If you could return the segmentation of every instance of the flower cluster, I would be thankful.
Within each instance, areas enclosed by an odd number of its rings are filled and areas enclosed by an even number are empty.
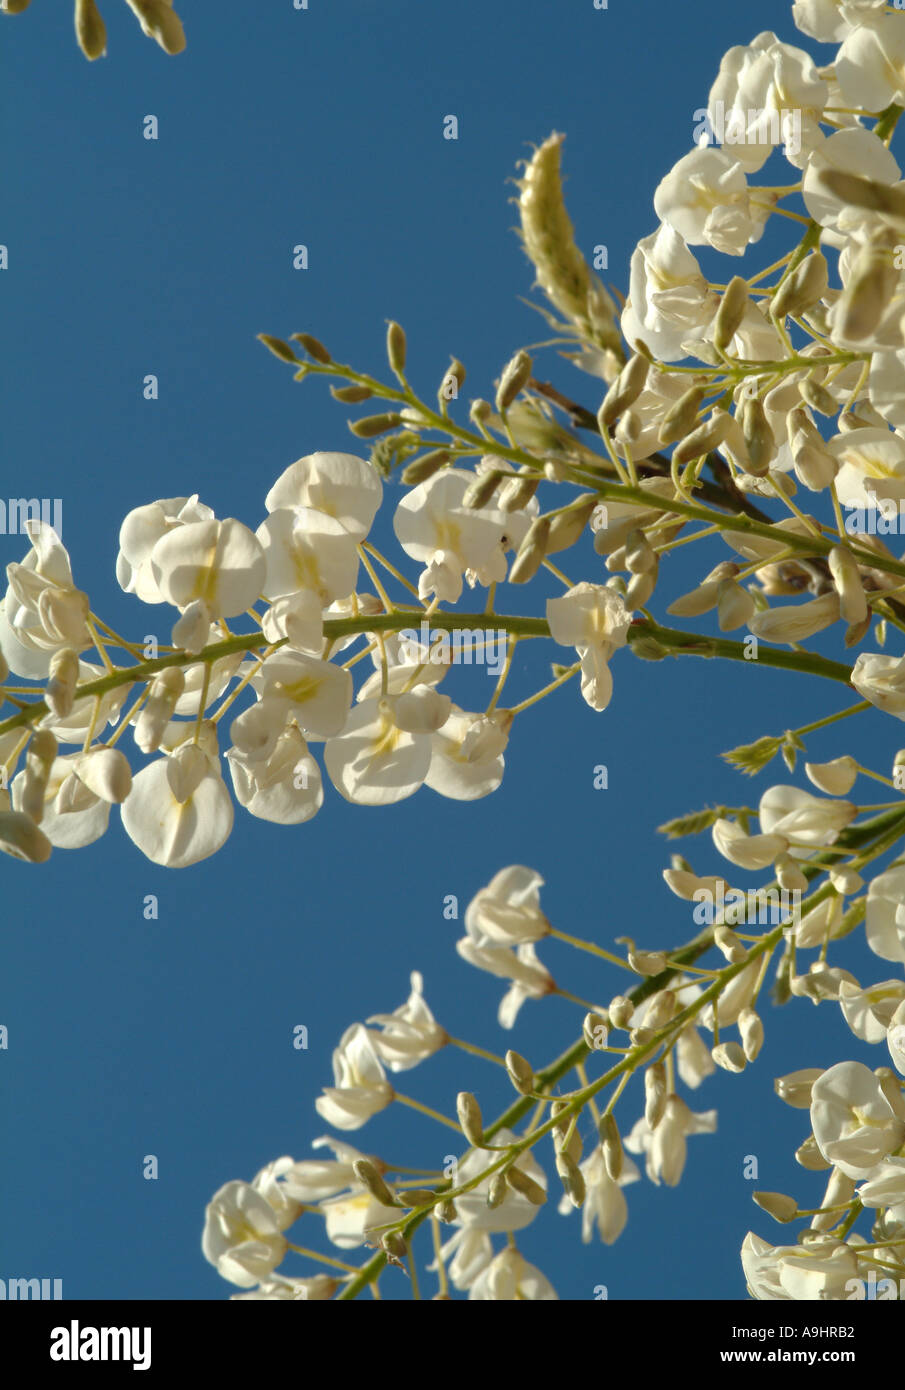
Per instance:
[[[178,54],[184,50],[186,43],[182,22],[173,7],[173,0],[125,0],[138,20],[144,34],[154,39],[166,54]],[[107,31],[96,0],[75,0],[74,22],[77,41],[85,57],[92,61],[107,54]],[[32,0],[3,0],[0,12],[7,15],[21,15],[29,6]]]

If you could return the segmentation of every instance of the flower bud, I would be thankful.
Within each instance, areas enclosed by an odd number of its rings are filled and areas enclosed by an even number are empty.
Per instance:
[[[463,497],[462,505],[467,508],[478,509],[485,507],[491,500],[499,484],[505,476],[504,472],[498,469],[492,469],[486,473],[476,475],[473,481],[469,484]]]
[[[833,797],[845,796],[851,789],[858,775],[857,763],[851,756],[846,755],[822,764],[805,762],[804,766],[807,777],[820,790]]]
[[[655,1128],[664,1114],[667,1098],[665,1065],[662,1061],[658,1061],[646,1069],[644,1076],[645,1100],[645,1120],[651,1130]]]
[[[532,1178],[514,1165],[505,1170],[505,1174],[508,1185],[515,1191],[527,1198],[533,1205],[540,1206],[546,1202],[546,1194],[543,1188]]]
[[[535,576],[545,557],[551,523],[550,516],[541,516],[535,518],[519,549],[508,576],[510,583],[526,583]]]
[[[643,532],[636,529],[629,533],[625,543],[625,566],[631,574],[643,574],[657,566],[657,556]]]
[[[184,691],[185,677],[182,668],[168,668],[152,678],[147,701],[138,714],[135,726],[134,737],[137,747],[144,753],[151,753],[158,749],[165,730],[171,718],[178,700]]]
[[[294,365],[299,365],[299,360],[289,345],[282,340],[274,336],[262,333],[257,335],[259,340],[279,359]],[[93,0],[88,1],[93,4]]]
[[[836,414],[839,408],[838,404],[828,390],[814,380],[813,374],[798,383],[798,392],[807,405],[821,414],[828,416]]]
[[[527,476],[516,478],[509,478],[501,489],[499,505],[501,511],[508,513],[522,510],[530,501],[535,494],[540,484],[540,479],[536,477]]]
[[[79,761],[77,767],[78,777],[96,797],[111,804],[120,804],[126,800],[132,788],[132,775],[127,759],[118,749],[100,747],[89,750]]]
[[[734,276],[727,286],[714,319],[712,337],[713,344],[719,352],[725,352],[742,323],[748,304],[748,284],[741,276]]]
[[[5,810],[0,812],[0,850],[14,858],[31,863],[45,863],[52,853],[51,843],[33,819],[22,811]]]
[[[613,1115],[608,1112],[600,1117],[598,1130],[605,1164],[609,1177],[616,1182],[622,1174],[624,1163],[624,1152],[617,1124]]]
[[[848,282],[834,307],[833,323],[836,334],[848,341],[863,342],[871,337],[885,314],[898,285],[899,273],[894,264],[891,249],[881,243],[877,245],[863,247],[857,256]]]
[[[734,422],[732,416],[725,411],[715,410],[707,420],[688,435],[677,445],[673,453],[673,459],[678,466],[709,453],[726,440]]]
[[[334,385],[329,388],[332,396],[340,402],[358,404],[371,398],[373,393],[369,387],[354,384],[340,387]]]
[[[292,339],[299,342],[311,357],[323,364],[329,364],[333,361],[327,348],[315,337],[306,333],[296,333],[291,335]],[[345,390],[360,389],[362,388],[337,388]],[[339,398],[349,400],[348,396]]]
[[[794,1220],[798,1212],[798,1206],[796,1200],[792,1197],[781,1193],[771,1192],[755,1192],[752,1197],[755,1203],[779,1222],[786,1223]]]
[[[809,1109],[811,1104],[811,1091],[813,1084],[823,1073],[823,1068],[809,1068],[798,1070],[776,1079],[774,1083],[774,1089],[779,1098],[794,1108]]]
[[[479,1105],[473,1094],[463,1091],[458,1094],[457,1101],[457,1113],[460,1125],[466,1138],[474,1148],[484,1148],[484,1138],[482,1116]]]
[[[721,1043],[711,1048],[711,1055],[714,1062],[723,1069],[735,1073],[741,1072],[745,1067],[747,1060],[742,1047],[734,1041]]]
[[[798,317],[822,298],[828,286],[828,268],[826,260],[821,252],[813,251],[801,261],[794,271],[787,275],[772,298],[769,311],[777,318]]]
[[[724,924],[717,924],[714,928],[714,943],[730,964],[736,964],[746,959],[747,953],[745,946],[735,932]]]
[[[837,544],[829,551],[828,564],[835,588],[840,597],[840,610],[842,618],[849,623],[860,623],[869,615],[863,586],[857,564],[847,548]]]
[[[406,334],[399,324],[391,320],[388,325],[386,345],[389,364],[391,369],[397,376],[404,373],[406,361]]]
[[[391,412],[365,417],[356,421],[347,422],[350,432],[358,438],[374,438],[386,433],[395,428],[401,423],[402,417],[397,413]]]
[[[352,1165],[353,1171],[358,1181],[383,1205],[390,1207],[399,1205],[395,1197],[386,1184],[374,1163],[368,1159],[356,1159]]]
[[[562,510],[552,514],[546,554],[554,554],[571,547],[582,535],[598,503],[597,497],[593,494],[584,494]]]
[[[104,23],[94,0],[76,0],[75,13],[75,25],[77,40],[82,51],[89,60],[94,60],[106,53],[106,31]]]
[[[639,396],[644,387],[649,369],[649,361],[643,356],[636,352],[624,366],[606,394],[597,414],[598,425],[602,430],[609,427]]]
[[[408,1253],[406,1242],[400,1233],[395,1231],[388,1231],[381,1236],[380,1245],[390,1259],[399,1262],[405,1259]]]
[[[505,1057],[506,1069],[513,1086],[520,1093],[524,1095],[532,1095],[534,1088],[534,1075],[533,1070],[525,1058],[513,1050],[508,1050]]]
[[[607,1011],[610,1020],[613,1027],[619,1029],[624,1029],[628,1027],[636,1009],[636,1005],[625,996],[617,995],[611,1002]]]
[[[501,1172],[497,1172],[491,1177],[488,1187],[486,1200],[488,1207],[492,1209],[501,1205],[506,1198],[509,1190],[505,1174]]]
[[[143,32],[148,36],[154,38],[167,54],[174,55],[185,49],[185,39],[182,24],[171,5],[170,0],[126,0],[140,21]]]
[[[667,960],[664,952],[638,951],[632,949],[628,956],[628,962],[632,969],[644,976],[656,976],[667,968]]]
[[[502,372],[495,399],[497,411],[502,413],[511,405],[530,378],[532,369],[532,359],[525,351],[519,350],[512,358]]]
[[[606,1049],[608,1039],[608,1028],[606,1020],[599,1014],[595,1012],[590,1012],[585,1015],[582,1030],[584,1042],[590,1051]]]
[[[819,1149],[813,1136],[811,1134],[795,1153],[796,1162],[809,1171],[824,1171],[832,1166],[823,1156]]]
[[[763,1023],[756,1011],[750,1008],[745,1008],[740,1015],[737,1022],[746,1059],[750,1062],[755,1061],[760,1052],[763,1043],[764,1035]]]
[[[6,681],[9,675],[9,666],[0,647],[0,684]]]
[[[449,1224],[457,1219],[457,1211],[454,1200],[448,1198],[437,1204],[435,1210],[438,1220],[445,1224]]]
[[[740,420],[748,456],[748,471],[757,476],[765,476],[777,452],[776,441],[763,405],[758,397],[746,397],[741,407]]]
[[[658,441],[664,446],[683,438],[694,428],[697,417],[707,393],[707,387],[699,385],[689,388],[667,411],[660,424],[658,432]]]
[[[58,719],[64,719],[71,713],[80,672],[79,659],[74,649],[66,647],[54,652],[50,662],[49,677],[44,697],[50,711]]]
[[[565,1193],[574,1207],[580,1208],[585,1200],[586,1192],[585,1180],[578,1165],[565,1153],[561,1153],[556,1156],[555,1164],[557,1172],[562,1182]]]
[[[490,403],[480,398],[478,398],[472,401],[469,411],[469,417],[473,423],[480,425],[485,424],[493,412]]]
[[[625,596],[625,603],[627,608],[632,611],[642,608],[649,600],[655,590],[657,579],[658,567],[656,562],[653,567],[642,573],[634,574],[626,587]]]
[[[462,363],[456,359],[452,359],[451,364],[443,378],[438,393],[438,399],[444,403],[457,396],[459,390],[464,383],[466,376],[466,371]],[[489,403],[477,401],[473,405],[487,406],[487,412],[490,412]],[[472,411],[472,418],[477,420],[477,416]]]
[[[401,475],[402,484],[414,486],[432,477],[449,462],[449,452],[439,448],[423,455],[418,459],[406,465]]]
[[[196,655],[202,651],[209,638],[212,618],[209,606],[202,600],[194,600],[184,610],[172,629],[172,642],[174,647]]]

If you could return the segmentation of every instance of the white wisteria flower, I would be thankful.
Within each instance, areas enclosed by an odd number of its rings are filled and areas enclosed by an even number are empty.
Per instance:
[[[264,555],[266,573],[258,590],[271,600],[289,597],[300,591],[308,591],[317,596],[322,606],[347,598],[355,588],[359,566],[358,542],[340,521],[314,508],[296,507],[272,511],[255,533]]]
[[[365,540],[381,504],[383,489],[379,475],[369,463],[355,456],[344,453],[319,451],[299,459],[285,469],[268,493],[264,503],[269,513],[281,510],[312,509],[325,514],[337,521],[358,541]]]
[[[135,776],[130,794],[121,807],[122,824],[128,836],[151,861],[172,868],[187,867],[208,858],[219,850],[229,837],[234,821],[233,805],[222,777],[218,761],[198,744],[186,742],[170,756],[155,760]]]
[[[507,1248],[494,1257],[475,1279],[469,1290],[469,1300],[518,1301],[550,1301],[559,1299],[553,1286],[538,1268],[528,1263],[517,1250]]]
[[[905,657],[897,657],[874,653],[860,653],[855,662],[851,676],[851,683],[861,696],[882,710],[900,719],[905,719]]]
[[[467,907],[465,917],[466,932],[479,948],[487,944],[511,946],[537,941],[550,932],[550,924],[540,907],[540,888],[545,880],[535,871],[517,864],[499,871],[487,886],[479,891]]]
[[[432,594],[442,601],[457,602],[462,592],[462,577],[467,569],[478,575],[486,571],[496,556],[503,557],[503,542],[509,523],[509,514],[491,510],[465,507],[463,503],[466,491],[473,481],[473,475],[464,470],[449,468],[413,488],[399,501],[393,520],[395,534],[405,553],[426,566],[419,582],[419,597],[426,599]],[[504,578],[505,565],[502,574],[494,574],[492,578]]]
[[[661,221],[669,224],[691,245],[705,243],[726,254],[741,256],[749,243],[760,240],[770,209],[770,194],[764,193],[762,200],[765,206],[756,206],[749,197],[746,174],[741,163],[721,149],[698,148],[681,158],[659,184],[654,195],[654,208]]]
[[[440,795],[456,800],[468,801],[481,798],[495,791],[501,785],[505,764],[504,755],[513,716],[505,711],[496,711],[490,715],[466,712],[452,703],[447,720],[432,736],[430,764],[423,784]]]
[[[905,1140],[905,1098],[883,1087],[880,1079],[862,1063],[849,1061],[836,1064],[814,1081],[811,1094],[810,1116],[815,1140],[822,1155],[849,1177],[862,1180],[882,1160],[895,1151]]]
[[[759,1300],[841,1300],[848,1297],[848,1283],[860,1273],[853,1248],[829,1235],[819,1235],[806,1246],[773,1246],[750,1231],[746,1236],[741,1249],[742,1264],[751,1296]]]
[[[865,928],[867,944],[874,953],[883,960],[905,963],[905,865],[892,868],[872,879],[867,892],[865,916]]]
[[[333,1055],[334,1086],[325,1088],[315,1103],[320,1117],[339,1130],[352,1130],[360,1128],[373,1116],[393,1101],[393,1091],[388,1082],[368,1031],[362,1024],[354,1024],[347,1029]]]
[[[600,1145],[596,1145],[589,1156],[579,1165],[586,1185],[586,1193],[582,1208],[582,1243],[590,1243],[596,1227],[602,1243],[612,1245],[622,1233],[628,1220],[628,1205],[621,1188],[640,1179],[641,1174],[637,1166],[631,1159],[625,1158],[618,1180],[612,1178],[608,1172]],[[565,1194],[559,1204],[559,1214],[568,1215],[574,1208],[569,1197]]]
[[[570,588],[561,598],[547,600],[546,613],[551,635],[560,645],[574,646],[581,662],[581,688],[584,699],[596,712],[605,709],[611,699],[613,685],[608,663],[613,652],[626,643],[631,616],[621,595],[606,586],[582,582]]]
[[[645,1155],[645,1170],[649,1179],[658,1185],[662,1182],[669,1186],[676,1186],[680,1181],[685,1165],[687,1154],[686,1137],[693,1135],[716,1133],[718,1113],[714,1110],[695,1114],[678,1095],[673,1093],[668,1096],[663,1114],[656,1126],[652,1128],[645,1117],[641,1116],[625,1140],[625,1146],[630,1152]]]
[[[265,1197],[250,1184],[240,1181],[231,1181],[220,1188],[206,1208],[202,1247],[205,1258],[216,1267],[221,1276],[239,1287],[250,1288],[268,1278],[284,1257],[288,1247],[276,1213]]]
[[[379,1025],[381,1032],[370,1031],[371,1042],[381,1062],[392,1072],[407,1070],[431,1056],[448,1043],[448,1034],[436,1021],[423,996],[423,976],[414,970],[410,975],[411,989],[409,999],[390,1014],[378,1014],[367,1018],[366,1023]]]

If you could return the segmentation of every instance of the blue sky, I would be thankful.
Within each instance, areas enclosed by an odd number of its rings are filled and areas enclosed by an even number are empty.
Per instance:
[[[172,60],[142,37],[125,5],[105,0],[109,57],[88,65],[56,6],[40,3],[2,28],[3,189],[0,239],[10,250],[0,281],[6,347],[0,401],[6,428],[1,494],[60,497],[76,579],[112,626],[142,637],[161,617],[117,589],[113,570],[119,521],[133,505],[196,490],[218,513],[258,525],[267,488],[293,459],[318,449],[353,450],[343,412],[317,380],[297,386],[254,335],[313,331],[342,359],[383,374],[386,318],[407,328],[412,381],[430,397],[453,353],[466,363],[470,393],[486,395],[511,352],[546,332],[524,303],[532,277],[512,229],[515,162],[554,129],[566,132],[567,197],[581,246],[608,245],[610,281],[625,289],[632,247],[654,228],[653,187],[684,152],[724,50],[768,27],[797,42],[785,0],[763,0],[754,12],[708,0],[690,11],[665,0],[595,10],[590,0],[431,6],[412,0],[217,6],[182,0],[189,49]],[[433,1012],[449,1030],[499,1052],[509,1045],[494,1021],[501,986],[459,961],[441,904],[451,892],[464,904],[504,864],[527,863],[546,877],[542,904],[556,927],[606,943],[625,933],[650,946],[674,945],[694,933],[691,915],[659,878],[669,854],[656,824],[709,802],[739,803],[788,778],[779,762],[752,785],[719,761],[720,751],[840,709],[847,693],[803,678],[691,660],[643,663],[622,652],[614,659],[615,699],[595,716],[571,687],[516,722],[501,790],[469,806],[421,794],[380,812],[348,805],[329,786],[321,814],[298,830],[266,825],[239,812],[227,850],[191,870],[165,872],[142,858],[116,823],[99,844],[33,869],[3,861],[0,1014],[11,1039],[0,1063],[2,1106],[0,1275],[62,1277],[66,1297],[223,1298],[231,1291],[199,1253],[204,1204],[218,1187],[287,1152],[302,1159],[324,1127],[312,1107],[345,1026],[404,1001],[410,969],[422,969]],[[830,1005],[815,1020],[805,1002],[766,1014],[767,1040],[759,1062],[738,1079],[721,1075],[690,1098],[694,1109],[719,1109],[719,1134],[694,1140],[680,1189],[629,1188],[630,1225],[614,1248],[578,1243],[578,1219],[545,1212],[519,1241],[567,1299],[592,1298],[602,1282],[612,1298],[744,1298],[738,1249],[749,1226],[770,1237],[777,1228],[750,1204],[752,1186],[818,1196],[818,1183],[791,1160],[807,1123],[772,1097],[774,1074],[863,1053]],[[457,1089],[471,1088],[491,1115],[512,1096],[490,1065],[446,1051],[399,1084],[451,1113]],[[451,1149],[443,1131],[394,1108],[350,1139],[389,1158],[436,1166]],[[526,1006],[509,1042],[539,1066],[574,1038],[582,1013],[559,999]],[[852,752],[885,768],[904,738],[878,713],[808,744],[814,760]],[[605,1000],[622,985],[616,971],[595,976],[575,954],[553,946],[540,952],[564,987]],[[513,671],[517,690],[527,695],[562,653],[525,644]],[[595,409],[598,386],[546,355],[544,372]],[[713,564],[678,551],[660,585],[675,594]],[[687,851],[701,873],[717,867],[709,840]],[[0,535],[1,563],[23,558],[20,538]],[[395,555],[387,507],[374,537]],[[747,1154],[759,1156],[760,1182],[742,1180]],[[142,919],[147,893],[159,895],[159,921]],[[309,270],[292,269],[292,247],[308,246]],[[142,1179],[144,1155],[158,1156],[159,1180]],[[608,766],[609,790],[593,790],[593,767]],[[308,1027],[309,1050],[292,1049],[292,1028]],[[147,373],[159,377],[159,400],[142,399]],[[459,140],[442,139],[446,114],[459,118]],[[158,117],[159,139],[142,138],[146,115]],[[877,973],[856,947],[851,969]],[[295,1238],[320,1243],[313,1219]]]

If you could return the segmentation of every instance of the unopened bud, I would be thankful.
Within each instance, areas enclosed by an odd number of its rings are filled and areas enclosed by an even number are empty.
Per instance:
[[[374,438],[395,428],[402,422],[400,414],[393,412],[365,417],[356,421],[346,422],[352,434],[359,438]]]
[[[760,1052],[763,1043],[764,1035],[763,1023],[756,1011],[750,1008],[745,1008],[739,1016],[738,1026],[746,1059],[750,1062],[755,1061]]]
[[[354,1174],[360,1183],[383,1205],[390,1207],[398,1205],[397,1200],[384,1181],[376,1166],[368,1159],[358,1159],[353,1162],[352,1166]]]
[[[457,1113],[460,1125],[466,1138],[473,1147],[481,1149],[484,1145],[484,1138],[482,1116],[479,1105],[473,1094],[463,1091],[458,1094],[457,1101]]]
[[[814,1136],[810,1135],[798,1149],[795,1153],[796,1162],[809,1171],[825,1171],[832,1166],[829,1161],[824,1158],[816,1143]]]
[[[49,678],[44,697],[49,709],[56,718],[64,719],[71,713],[79,676],[80,668],[78,655],[73,648],[64,648],[55,652],[51,658],[49,672]]]
[[[473,481],[469,484],[463,497],[462,505],[467,508],[476,509],[483,508],[489,503],[505,474],[501,470],[492,469],[486,473],[476,475]]]
[[[748,304],[748,284],[741,276],[734,276],[727,286],[714,319],[712,341],[718,351],[725,352],[742,323]]]
[[[648,602],[654,591],[657,582],[658,566],[656,562],[653,566],[644,572],[634,574],[626,587],[625,596],[625,603],[627,608],[633,611],[643,607]]]
[[[607,1011],[613,1028],[624,1029],[628,1027],[636,1009],[634,1002],[625,996],[618,995],[611,1002]]]
[[[828,268],[826,260],[821,252],[813,251],[801,261],[794,271],[787,275],[771,299],[770,311],[776,318],[798,317],[822,298],[828,288]]]
[[[546,1194],[543,1188],[532,1178],[514,1165],[505,1170],[505,1174],[508,1185],[534,1205],[541,1206],[546,1202]]]
[[[714,1062],[723,1069],[735,1073],[741,1072],[744,1068],[747,1060],[744,1051],[738,1043],[733,1041],[726,1043],[720,1043],[711,1049],[711,1055]]]
[[[363,402],[371,398],[373,393],[370,388],[358,385],[348,385],[346,386],[330,386],[330,393],[335,399],[341,402],[355,404]]]
[[[673,458],[677,465],[682,465],[707,454],[725,441],[734,423],[733,417],[724,411],[714,411],[709,419],[695,429],[678,444],[673,453]]]
[[[580,1208],[585,1200],[586,1192],[585,1180],[578,1165],[565,1153],[558,1153],[555,1162],[556,1170],[562,1182],[565,1193],[574,1207]]]
[[[410,1209],[432,1205],[437,1195],[435,1191],[428,1189],[408,1189],[394,1205],[402,1205]]]
[[[829,416],[836,414],[839,408],[838,404],[828,390],[811,377],[809,377],[798,383],[798,391],[803,400],[813,409],[824,415]]]
[[[548,535],[547,554],[557,553],[570,547],[578,540],[585,530],[598,504],[598,498],[593,494],[584,494],[566,507],[552,516]]]
[[[844,621],[851,623],[861,623],[868,614],[867,603],[858,567],[848,548],[837,544],[831,549],[827,558],[830,571],[836,590],[840,597],[840,612]]]
[[[622,1174],[624,1163],[624,1152],[617,1124],[613,1115],[608,1112],[599,1119],[598,1130],[605,1164],[608,1174],[612,1180],[617,1181]]]
[[[278,359],[298,366],[298,359],[289,344],[278,338],[267,334],[258,334],[258,338]]]
[[[755,610],[755,600],[749,592],[733,580],[728,579],[720,581],[717,587],[717,595],[718,623],[721,631],[731,631],[747,624]]]
[[[606,1021],[600,1014],[590,1012],[584,1017],[582,1032],[586,1046],[592,1051],[606,1048],[608,1040],[608,1029]]]
[[[296,333],[291,335],[292,339],[299,342],[309,355],[322,364],[330,364],[332,359],[328,349],[315,337],[306,333]]]
[[[148,699],[140,711],[135,725],[134,736],[136,744],[144,754],[156,751],[174,711],[177,702],[184,690],[185,678],[182,668],[168,668],[154,677],[150,684]]]
[[[381,1236],[380,1243],[381,1247],[392,1260],[401,1261],[407,1257],[407,1246],[405,1240],[398,1231],[388,1231]]]
[[[798,1212],[798,1206],[796,1200],[792,1197],[778,1192],[755,1192],[752,1197],[755,1203],[779,1222],[786,1223],[794,1220]]]
[[[849,279],[834,309],[833,324],[839,336],[849,341],[862,342],[872,336],[885,314],[898,285],[899,273],[894,264],[891,249],[882,245],[863,247],[857,258]]]
[[[513,1086],[520,1093],[524,1095],[532,1095],[534,1088],[534,1075],[533,1070],[525,1058],[513,1050],[508,1050],[505,1056],[506,1069]]]
[[[451,364],[443,378],[438,393],[438,399],[444,402],[456,398],[461,387],[465,383],[466,371],[462,363],[456,359],[452,359]],[[489,403],[475,401],[475,405],[486,405],[488,414],[490,413]],[[476,418],[472,413],[472,419]]]
[[[795,1071],[775,1080],[774,1089],[779,1098],[794,1108],[809,1109],[811,1102],[811,1092],[813,1084],[823,1073],[822,1068],[809,1068]]]
[[[644,387],[649,369],[649,362],[642,354],[636,353],[625,365],[607,392],[597,414],[598,425],[601,429],[608,428],[637,399]]]
[[[445,1224],[449,1224],[457,1219],[457,1209],[454,1200],[448,1198],[438,1203],[435,1210],[438,1220]]]
[[[79,778],[95,796],[111,804],[120,804],[126,800],[132,788],[131,770],[126,758],[117,748],[100,748],[89,749],[80,760],[76,769]]]
[[[388,360],[391,370],[397,375],[404,373],[406,362],[406,334],[400,325],[394,321],[390,321],[388,325],[386,343]]]
[[[509,1190],[504,1172],[497,1172],[491,1177],[488,1187],[486,1199],[488,1207],[492,1209],[501,1205],[506,1198]]]
[[[628,962],[632,969],[644,976],[656,976],[667,968],[667,960],[664,952],[654,951],[642,951],[630,950],[628,957]]]
[[[439,449],[425,454],[405,467],[401,475],[401,481],[407,485],[416,485],[427,480],[438,472],[449,462],[449,454],[447,450]]]
[[[697,417],[707,393],[706,387],[698,385],[688,389],[665,414],[658,429],[658,439],[661,444],[667,445],[685,437],[694,427]]]
[[[75,13],[75,27],[77,40],[82,51],[89,60],[94,60],[104,55],[106,48],[106,28],[94,0],[76,0]],[[2,7],[9,9],[8,3]]]
[[[723,924],[717,924],[714,928],[714,943],[730,964],[736,964],[746,959],[747,953],[745,946],[735,932]]]
[[[501,489],[499,503],[500,510],[507,513],[521,510],[531,501],[537,490],[541,480],[537,477],[526,476],[518,478],[509,478]]]
[[[529,380],[532,369],[532,358],[521,349],[513,357],[503,370],[495,397],[497,412],[503,412],[509,407]]]
[[[750,396],[744,400],[740,413],[740,420],[748,456],[748,471],[757,476],[765,476],[777,452],[776,441],[763,404],[758,397]]]
[[[526,583],[535,576],[545,557],[551,523],[550,516],[535,517],[511,567],[508,578],[510,583]]]
[[[654,1129],[664,1114],[667,1098],[665,1065],[662,1061],[658,1061],[646,1069],[644,1076],[645,1102],[645,1120],[650,1129]]]

